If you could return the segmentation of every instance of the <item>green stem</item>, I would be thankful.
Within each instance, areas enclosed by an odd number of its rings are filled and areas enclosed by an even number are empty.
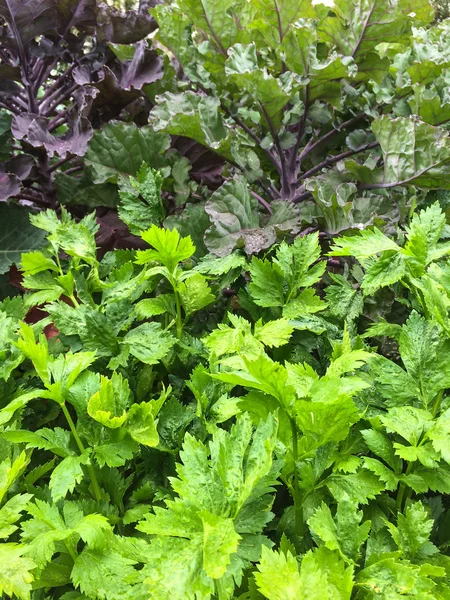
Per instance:
[[[74,563],[75,563],[76,560],[78,556],[71,547],[69,543],[66,543],[65,545]]]
[[[180,298],[178,292],[174,289],[175,296],[176,310],[176,326],[177,338],[181,340],[182,330],[182,322],[181,309]]]
[[[436,417],[438,410],[439,410],[443,395],[443,391],[445,390],[440,390],[436,396],[432,409],[432,413],[433,417]]]
[[[297,466],[298,456],[298,438],[296,422],[294,418],[290,419],[292,434],[292,451],[294,463],[293,492],[294,505],[295,523],[295,529],[296,535],[300,537],[304,535],[303,515],[301,499]]]
[[[62,404],[62,409],[76,443],[78,447],[81,454],[85,452],[85,448],[76,430],[76,428],[71,416],[65,404]],[[95,472],[91,464],[88,464],[87,468],[91,481],[95,497],[97,501],[102,501],[102,494],[96,477]]]
[[[400,483],[400,485],[397,494],[396,501],[396,505],[399,512],[401,512],[402,506],[402,502],[406,487],[405,483]]]
[[[403,499],[406,489],[406,484],[402,482],[403,483],[400,483],[399,489],[397,494],[396,503],[397,508],[401,513],[402,509],[402,503]],[[408,466],[405,474],[407,475],[410,474],[413,469],[414,465],[414,462],[410,462]]]
[[[78,308],[80,305],[78,301],[76,299],[74,295],[70,295],[69,297],[70,299],[73,303],[74,307]]]
[[[176,328],[177,338],[181,339],[183,325],[182,320],[181,307],[180,296],[178,290],[177,280],[176,273],[176,268],[169,280],[174,292],[175,301],[176,307]]]

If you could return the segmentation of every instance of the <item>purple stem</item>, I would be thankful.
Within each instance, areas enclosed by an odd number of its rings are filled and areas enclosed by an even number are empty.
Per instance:
[[[294,171],[296,160],[298,155],[298,151],[305,129],[307,116],[307,112],[309,100],[309,84],[305,89],[305,93],[304,112],[301,118],[298,131],[297,136],[296,142],[292,150],[289,167],[291,172]]]
[[[280,167],[281,169],[281,173],[282,187],[282,195],[289,196],[289,184],[286,169],[285,161],[285,157],[280,144],[279,138],[272,121],[270,117],[262,104],[259,100],[258,103],[264,116],[266,120],[271,134],[276,148],[278,153]]]
[[[48,170],[50,174],[74,158],[74,156],[73,155],[69,155],[62,159],[61,159],[55,163],[52,164]]]
[[[262,148],[262,143],[260,138],[236,115],[234,115],[221,101],[221,105],[223,109],[228,115],[229,117],[233,119],[238,126],[242,128],[257,145],[261,148],[268,158],[279,174],[281,173],[281,165],[276,159],[270,151],[270,150]]]
[[[339,161],[364,151],[375,147],[379,145],[379,142],[373,142],[354,150],[349,150],[341,153],[337,155],[323,161],[317,165],[301,175],[300,180],[304,180],[312,176],[316,173],[327,167],[331,166]]]
[[[250,194],[257,199],[260,204],[272,215],[273,213],[269,203],[265,200],[258,194],[255,192],[251,190],[250,189]]]
[[[313,195],[312,194],[310,191],[306,191],[294,197],[293,202],[295,204],[299,203],[304,200]]]
[[[365,116],[364,112],[348,120],[337,127],[329,131],[316,141],[311,144],[307,144],[300,154],[299,159],[301,161],[312,152],[320,145],[333,137],[337,134],[341,132],[342,129],[346,129]]]
[[[41,106],[50,99],[50,98],[55,92],[59,92],[64,78],[72,72],[76,65],[77,64],[73,64],[63,73],[57,77],[53,84],[46,90],[40,101]],[[49,70],[49,74],[56,64],[53,63]]]
[[[9,111],[16,115],[20,115],[20,111],[16,108],[10,105],[6,104],[6,99],[5,102],[0,102],[0,108],[4,108],[4,109]]]
[[[80,164],[82,165],[75,166],[68,169],[67,169],[64,173],[68,175],[77,173],[81,171],[85,168],[84,164]]]
[[[43,111],[44,116],[50,116],[54,110],[58,107],[58,105],[67,100],[72,96],[73,92],[79,88],[78,84],[74,83],[72,86],[65,90],[61,90],[61,94],[59,96],[55,96],[55,98],[52,105],[48,106],[48,108]]]

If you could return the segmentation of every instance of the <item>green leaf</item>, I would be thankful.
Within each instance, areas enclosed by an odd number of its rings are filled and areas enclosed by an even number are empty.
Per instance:
[[[384,168],[382,174],[382,186],[387,187],[394,187],[400,185],[415,185],[422,188],[450,188],[450,141],[442,130],[422,122],[404,118],[392,119],[384,115],[373,122],[372,129],[382,149],[384,161]]]
[[[441,338],[437,329],[414,311],[410,316],[407,322],[402,328],[399,340],[399,349],[404,364],[411,378],[418,383],[422,399],[426,406],[434,401],[436,394],[450,385],[450,369],[444,357],[450,348],[447,340]]]
[[[389,437],[383,432],[372,429],[368,429],[360,431],[369,449],[377,456],[381,458],[389,465],[393,468],[398,465],[398,460],[395,459],[393,444]]]
[[[215,97],[201,96],[189,91],[184,93],[175,94],[167,92],[158,97],[158,104],[151,113],[153,124],[156,130],[162,130],[173,135],[179,135],[193,139],[203,145],[211,148],[219,154],[231,157],[226,129],[223,122],[220,110],[220,103]]]
[[[128,412],[126,424],[127,429],[133,439],[143,445],[150,447],[156,447],[159,442],[159,436],[156,427],[151,403],[145,402],[138,404],[133,404]]]
[[[171,480],[174,491],[179,495],[173,500],[166,500],[166,509],[155,507],[137,527],[139,531],[152,535],[150,554],[153,560],[151,569],[147,570],[147,583],[159,598],[171,597],[180,598],[195,594],[197,590],[214,590],[214,579],[226,583],[226,577],[242,573],[246,551],[246,542],[252,544],[253,534],[259,534],[271,518],[270,507],[272,503],[271,482],[272,455],[276,439],[277,422],[271,415],[265,422],[261,421],[253,434],[250,418],[246,415],[239,418],[229,431],[217,428],[209,447],[187,433],[181,454],[182,464],[177,465],[178,477]],[[260,541],[251,556],[259,557]],[[166,577],[169,571],[174,577]]]
[[[224,575],[230,560],[230,556],[236,552],[238,548],[238,544],[241,536],[235,532],[233,520],[229,518],[215,515],[205,510],[200,512],[199,515],[203,523],[204,536],[203,547],[203,564],[206,574],[213,579],[218,579]]]
[[[26,406],[30,401],[40,397],[42,390],[33,390],[21,394],[0,410],[0,425],[3,425],[12,419],[17,411]]]
[[[441,454],[442,458],[448,463],[450,464],[450,409],[446,409],[439,417],[435,423],[427,433],[427,438],[431,440],[434,449]]]
[[[173,230],[163,229],[154,225],[146,231],[141,233],[141,238],[154,248],[151,250],[138,251],[136,264],[146,264],[147,262],[156,261],[163,264],[171,273],[179,263],[191,257],[195,252],[195,248],[190,237],[181,237],[176,229]]]
[[[290,294],[295,294],[302,287],[310,287],[320,279],[325,270],[325,263],[319,263],[314,267],[310,267],[320,258],[320,250],[318,234],[314,233],[301,237],[297,237],[292,245],[288,245],[283,241],[277,250],[276,255],[273,261],[278,267],[280,272],[287,283],[289,288]]]
[[[397,251],[401,251],[395,242],[386,236],[378,229],[375,228],[373,230],[367,229],[351,237],[344,237],[336,239],[330,253],[331,256],[353,256],[360,261],[388,250]]]
[[[127,380],[122,378],[122,374],[113,373],[111,380],[101,375],[100,389],[89,399],[87,408],[88,414],[94,419],[106,427],[114,429],[122,426],[127,417],[126,413],[126,409],[129,403],[130,392]]]
[[[70,432],[56,426],[54,429],[43,428],[35,432],[27,430],[11,430],[3,432],[2,436],[6,439],[14,443],[27,443],[27,449],[32,448],[37,448],[47,450],[63,458],[76,454],[74,450],[71,446],[71,439]]]
[[[309,18],[314,17],[314,10],[312,5],[306,1],[295,1],[291,0],[281,3],[271,0],[257,0],[256,4],[258,19],[253,25],[261,28],[264,38],[269,44],[273,48],[277,49],[294,24],[302,18]]]
[[[6,493],[23,472],[30,461],[30,456],[23,452],[22,452],[13,460],[7,458],[0,463],[0,503],[1,503]]]
[[[68,492],[72,492],[76,485],[80,483],[84,476],[82,465],[86,463],[89,460],[87,455],[82,455],[80,456],[69,456],[63,459],[54,469],[51,475],[49,487],[51,491],[52,498],[54,502],[65,498]]]
[[[164,218],[165,214],[161,198],[161,192],[162,178],[159,172],[153,170],[144,162],[138,172],[136,178],[131,177],[127,180],[123,178],[119,179],[120,192],[119,190],[120,201],[118,209],[119,216],[124,223],[128,225],[131,233],[138,235],[143,231],[148,229],[153,224],[160,225]]]
[[[65,292],[64,287],[60,285],[55,277],[50,272],[47,271],[33,275],[26,274],[23,279],[23,285],[28,290],[36,290],[26,298],[26,304],[31,307],[39,304],[43,304],[47,302],[51,302],[60,298]]]
[[[250,286],[250,292],[253,300],[258,306],[267,307],[275,307],[284,305],[283,277],[273,263],[253,257],[250,268],[250,272],[252,279]]]
[[[225,69],[230,81],[235,84],[241,93],[246,93],[251,94],[254,100],[256,110],[261,113],[262,120],[268,128],[272,127],[278,130],[282,122],[283,116],[283,110],[294,94],[295,89],[280,78],[275,78],[265,69],[252,68],[248,62],[244,65],[233,56],[231,61],[228,59],[225,63]],[[234,46],[235,54],[239,49],[239,45]],[[240,70],[236,71],[237,66]]]
[[[433,526],[434,520],[430,519],[426,509],[421,502],[416,502],[409,505],[406,509],[404,515],[399,512],[396,526],[391,523],[387,523],[390,532],[392,537],[405,558],[415,560],[423,560],[439,552],[435,545],[429,539]]]
[[[94,454],[96,460],[100,467],[108,466],[109,467],[119,467],[125,465],[126,462],[132,459],[134,454],[138,451],[138,444],[129,436],[127,437],[119,438],[116,442],[114,437],[112,441],[108,441],[95,447]]]
[[[336,397],[331,393],[332,387],[328,386],[329,402],[298,400],[295,405],[295,409],[297,414],[296,421],[298,426],[305,436],[310,438],[309,443],[316,447],[323,445],[331,441],[339,441],[344,439],[348,434],[350,426],[359,420],[358,412],[353,401],[341,393],[334,391]]]
[[[262,595],[270,600],[294,600],[299,597],[302,584],[297,560],[288,550],[286,553],[280,552],[276,552],[263,546],[261,559],[258,565],[258,572],[255,572],[255,579],[259,590]]]
[[[211,376],[231,385],[240,385],[252,389],[256,389],[276,398],[280,403],[288,405],[294,396],[294,389],[290,386],[286,385],[288,374],[285,367],[274,361],[264,354],[260,354],[256,359],[248,359],[244,356],[242,359],[242,370],[217,373]]]
[[[85,156],[85,162],[93,167],[94,183],[103,183],[109,180],[117,181],[119,176],[131,175],[135,177],[144,161],[155,169],[162,167],[166,162],[163,156],[170,145],[170,140],[167,134],[155,131],[149,126],[139,128],[133,123],[121,123],[117,122],[108,124],[101,130],[95,132]]]
[[[166,312],[175,316],[175,298],[173,294],[160,294],[156,297],[142,300],[135,305],[135,310],[137,317],[143,320],[155,316],[166,313]]]
[[[0,544],[0,592],[11,597],[15,595],[22,600],[30,600],[30,593],[34,579],[33,575],[31,572],[36,566],[34,562],[29,558],[23,556],[27,547],[14,543]]]
[[[271,347],[279,347],[288,343],[294,330],[291,324],[285,319],[280,319],[268,322],[263,325],[261,319],[256,322],[254,334],[255,338],[260,341],[266,346]]]
[[[4,539],[8,537],[17,530],[19,526],[15,524],[22,516],[22,512],[26,509],[27,505],[32,498],[32,494],[18,494],[11,497],[0,509],[0,538]]]
[[[187,204],[181,213],[171,215],[165,219],[164,226],[169,229],[177,229],[182,237],[190,235],[196,248],[195,252],[195,256],[202,257],[207,253],[207,249],[204,243],[204,236],[205,232],[210,225],[210,221],[208,215],[205,210],[205,204],[201,202],[194,204]]]
[[[121,556],[118,552],[111,550],[105,553],[87,548],[85,548],[76,559],[71,575],[73,583],[77,587],[88,597],[97,598],[103,600],[113,600],[113,598],[122,597],[133,596],[133,588],[130,582],[134,580],[136,572],[133,566],[136,562],[131,559]]]
[[[375,355],[370,362],[369,370],[373,379],[375,389],[385,401],[387,406],[402,405],[414,398],[417,398],[420,393],[417,383],[405,370],[395,363],[382,356]]]
[[[2,202],[0,206],[0,274],[7,272],[11,264],[19,262],[22,253],[30,252],[41,246],[44,241],[44,233],[31,225],[29,219],[31,213],[27,208],[19,206],[15,204],[7,204]]]
[[[414,446],[418,445],[423,434],[429,430],[433,423],[433,416],[427,411],[410,406],[402,406],[391,408],[386,415],[381,415],[380,418],[387,431],[397,433]]]
[[[126,334],[123,340],[123,344],[127,344],[132,355],[145,364],[156,364],[162,360],[176,343],[176,339],[168,332],[162,329],[159,323],[151,322],[153,323],[145,323],[133,329]]]
[[[178,285],[178,291],[180,295],[181,302],[187,317],[200,310],[215,301],[215,298],[211,291],[206,279],[201,273],[189,273],[189,276]]]
[[[401,596],[417,596],[431,600],[435,598],[433,591],[435,584],[433,580],[427,577],[426,570],[407,561],[402,561],[397,557],[386,556],[381,558],[372,564],[367,566],[357,574],[356,579],[357,585],[363,587],[370,594],[369,598],[401,598]],[[431,595],[428,593],[431,589]]]
[[[352,56],[358,61],[365,55],[374,50],[379,43],[401,43],[409,38],[410,27],[429,23],[433,18],[433,11],[430,5],[419,1],[409,2],[407,6],[394,4],[387,0],[372,0],[368,2],[358,0],[355,5],[345,0],[339,0],[336,7],[336,12],[324,19],[319,28],[321,39],[330,43],[346,56]]]
[[[328,308],[330,314],[346,321],[354,321],[363,311],[364,302],[360,293],[342,275],[334,274],[329,274],[336,285],[328,285],[325,291]]]
[[[236,248],[243,248],[248,255],[253,254],[271,246],[276,241],[276,235],[273,227],[260,228],[256,202],[250,194],[246,180],[240,176],[223,184],[219,189],[214,192],[206,204],[205,209],[209,216],[212,224],[205,234],[205,242],[209,251],[218,256],[225,256],[230,253]]]
[[[300,319],[305,316],[313,314],[324,310],[327,308],[327,304],[316,294],[314,289],[310,288],[306,288],[294,299],[289,301],[283,308],[283,316],[289,319],[294,320]]]
[[[328,506],[323,503],[308,521],[309,526],[313,532],[324,544],[330,550],[337,550],[343,559],[347,562],[351,564],[359,560],[361,547],[367,539],[372,522],[366,520],[360,525],[363,513],[357,511],[357,504],[353,501],[343,499],[338,504],[336,515],[334,519]]]
[[[313,600],[350,600],[353,587],[353,570],[351,566],[347,567],[337,554],[322,547],[314,551],[310,550],[304,556],[302,560],[299,574],[296,560],[289,551],[284,555],[264,548],[261,563],[258,567],[259,573],[255,573],[255,580],[262,594],[270,600],[296,600],[300,598],[307,598]]]
[[[365,296],[374,295],[378,289],[391,285],[399,281],[406,275],[407,267],[404,257],[400,254],[389,251],[382,254],[379,260],[369,265],[366,270],[362,284],[362,288]]]
[[[229,313],[228,317],[233,327],[222,323],[218,324],[217,328],[204,340],[205,346],[213,353],[215,357],[219,358],[225,355],[242,355],[250,358],[256,358],[260,355],[263,348],[262,344],[253,336],[250,323],[242,317]]]
[[[373,499],[379,494],[384,491],[385,486],[376,475],[366,470],[361,470],[356,473],[342,475],[334,474],[326,479],[326,484],[330,491],[337,501],[349,498],[353,501],[359,504],[367,504],[369,499]]]
[[[21,269],[26,274],[32,275],[46,270],[57,271],[58,269],[57,264],[51,259],[47,257],[41,252],[36,250],[36,251],[25,253],[22,254],[20,263]]]

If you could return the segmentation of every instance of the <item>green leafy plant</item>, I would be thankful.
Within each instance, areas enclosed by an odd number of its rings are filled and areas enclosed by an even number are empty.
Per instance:
[[[340,260],[351,254],[340,274],[321,251],[317,231],[280,244],[249,262],[243,252],[197,258],[192,238],[141,220],[140,203],[158,200],[158,175],[144,166],[136,180],[124,183],[123,207],[147,249],[111,251],[99,259],[95,243],[96,221],[91,214],[76,222],[63,210],[60,219],[50,210],[31,218],[46,235],[47,244],[20,257],[25,294],[0,303],[0,590],[3,595],[28,600],[56,597],[66,600],[164,599],[271,600],[306,598],[350,600],[402,597],[445,600],[449,593],[449,390],[450,386],[447,285],[448,251],[446,217],[436,204],[416,214],[391,239],[375,228],[337,239],[330,253]],[[401,312],[387,303],[386,319],[373,322],[373,306],[395,292]],[[28,311],[39,306],[41,318],[31,325]],[[427,293],[429,279],[436,283],[436,294]]]

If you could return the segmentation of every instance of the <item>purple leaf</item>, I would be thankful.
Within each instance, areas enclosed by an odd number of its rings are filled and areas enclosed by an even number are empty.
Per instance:
[[[21,43],[24,47],[36,37],[40,35],[55,33],[58,25],[58,16],[55,9],[57,0],[0,0],[0,15],[8,24],[11,30],[12,38],[17,44]]]
[[[35,165],[35,161],[33,157],[27,154],[23,154],[18,156],[13,157],[6,162],[5,166],[7,172],[15,175],[21,181],[28,178],[32,170]]]
[[[9,198],[16,195],[20,192],[21,188],[21,184],[19,179],[16,175],[9,173],[5,173],[4,171],[0,171],[0,201],[5,201]]]
[[[5,98],[14,97],[18,95],[23,90],[18,84],[11,80],[5,79],[0,79],[0,98]]]
[[[96,98],[95,107],[101,110],[103,119],[107,121],[113,118],[117,118],[122,110],[135,101],[143,100],[141,92],[133,89],[129,90],[125,90],[121,87],[117,77],[110,68],[105,66],[99,74],[99,79],[98,83],[94,84],[100,95]]]
[[[156,21],[148,14],[141,14],[134,11],[130,11],[123,13],[114,8],[103,5],[99,9],[98,19],[99,35],[106,41],[118,44],[131,44],[142,40],[158,27]]]
[[[7,64],[0,64],[0,80],[11,80],[20,81],[21,79],[20,68]]]
[[[79,116],[84,117],[88,117],[92,107],[94,101],[96,97],[99,93],[98,89],[92,86],[85,86],[75,91],[73,95],[78,109]]]
[[[65,157],[67,153],[83,156],[87,149],[89,141],[94,133],[91,125],[87,118],[78,116],[73,117],[69,124],[69,131],[62,136],[56,136],[51,133],[48,128],[50,119],[28,113],[14,117],[11,128],[14,136],[20,140],[24,139],[34,147],[45,147],[50,158],[56,154],[60,156]]]
[[[96,0],[60,0],[57,4],[57,9],[60,19],[60,26],[64,36],[71,28],[75,27],[79,30],[94,31],[97,20],[97,4]]]
[[[152,83],[162,78],[164,70],[163,60],[158,55],[156,51],[148,49],[145,42],[139,42],[136,46],[136,50],[133,60],[124,63],[122,74],[119,82],[120,86],[126,89],[134,88],[140,90],[144,84]]]

